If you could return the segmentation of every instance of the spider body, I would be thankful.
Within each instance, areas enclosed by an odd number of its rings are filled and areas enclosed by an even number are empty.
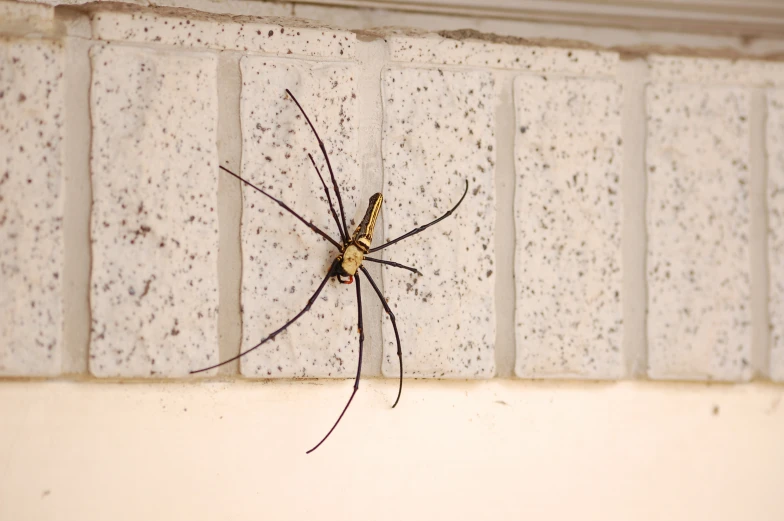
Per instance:
[[[297,106],[314,134],[327,165],[340,212],[340,220],[332,202],[330,192],[311,154],[308,156],[322,184],[329,206],[330,212],[336,224],[340,238],[340,242],[301,216],[282,201],[221,165],[220,168],[276,203],[336,248],[337,254],[325,276],[303,309],[287,322],[264,338],[254,346],[229,359],[211,366],[191,372],[192,374],[210,370],[236,360],[270,341],[296,321],[313,306],[329,279],[335,277],[341,283],[350,284],[356,280],[359,343],[358,356],[358,366],[352,393],[337,420],[329,431],[318,444],[307,452],[311,452],[318,448],[331,434],[337,426],[350,405],[358,389],[361,373],[364,339],[360,282],[360,273],[368,280],[392,323],[397,347],[397,355],[399,362],[399,385],[397,397],[392,407],[397,405],[401,397],[403,378],[403,365],[401,344],[395,317],[381,291],[363,264],[367,261],[403,269],[422,275],[416,268],[403,265],[396,262],[369,257],[368,254],[385,248],[414,235],[450,216],[462,202],[468,193],[468,181],[466,181],[462,196],[455,206],[438,218],[403,235],[371,249],[375,228],[383,200],[382,193],[375,193],[370,199],[365,215],[355,230],[353,235],[349,237],[342,200],[326,149],[316,130],[304,110],[288,88],[286,92]]]
[[[371,246],[376,223],[381,207],[383,201],[383,197],[381,193],[376,193],[370,198],[368,207],[364,217],[356,229],[350,241],[344,244],[343,252],[338,258],[340,264],[336,275],[340,283],[350,284],[353,280]],[[344,276],[349,278],[347,281],[342,280]]]

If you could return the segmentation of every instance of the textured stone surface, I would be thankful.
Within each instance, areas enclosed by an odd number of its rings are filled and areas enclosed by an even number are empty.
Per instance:
[[[395,268],[383,268],[383,290],[397,319],[402,343],[405,375],[410,376],[465,378],[488,378],[494,375],[495,314],[494,309],[495,262],[494,225],[495,213],[494,166],[495,162],[494,107],[494,80],[491,74],[483,72],[461,72],[427,69],[392,68],[383,72],[382,80],[384,117],[383,132],[384,190],[384,232],[386,240],[395,238],[440,216],[460,199],[467,179],[470,183],[468,195],[456,213],[428,230],[382,251],[384,258],[418,268],[423,277]],[[397,376],[399,372],[394,335],[390,320],[385,315],[383,326],[384,351],[382,369],[385,376]]]
[[[58,6],[79,5],[97,2],[104,3],[110,3],[118,4],[113,0],[20,0],[23,2],[33,2],[53,6]],[[127,4],[148,5],[150,0],[124,0],[123,3]]]
[[[41,40],[0,40],[0,318],[0,375],[55,375],[61,369],[63,250],[62,224],[63,210],[62,182],[63,78],[63,51],[60,44]]]
[[[769,288],[769,311],[771,331],[770,340],[770,375],[773,380],[784,381],[784,90],[768,90],[767,109],[768,107],[767,120],[768,184],[767,188],[768,216],[768,262],[770,278]]]
[[[432,35],[420,37],[402,36],[391,36],[387,39],[390,50],[390,56],[393,61],[427,63],[443,65],[463,65],[524,70],[534,72],[561,73],[595,76],[615,76],[619,59],[618,53],[579,49],[566,49],[504,44],[474,40],[464,40],[448,39]]]
[[[648,59],[650,78],[655,81],[663,81],[701,83],[712,85],[784,85],[784,63],[773,61],[733,60],[714,58],[696,58],[672,56],[651,55]]]
[[[288,19],[283,26],[283,20],[274,18],[232,17],[193,12],[188,17],[179,12],[167,9],[145,10],[134,9],[126,11],[101,11],[94,14],[92,21],[94,37],[104,40],[120,40],[163,44],[187,47],[204,47],[266,53],[288,56],[329,57],[341,59],[350,59],[355,55],[356,37],[352,32],[324,28]]]
[[[93,209],[91,226],[93,260],[91,282],[92,329],[89,367],[95,376],[181,376],[217,361],[217,256],[218,252],[217,193],[218,169],[216,139],[217,111],[216,86],[216,60],[211,56],[181,52],[175,53],[102,45],[91,50],[93,72],[91,89]]]
[[[351,234],[359,201],[358,124],[355,67],[350,65],[291,61],[258,57],[244,57],[241,62],[243,82],[241,104],[243,143],[243,176],[287,204],[338,242],[340,238],[321,184],[307,154],[312,154],[332,192],[328,170],[315,138],[296,106],[285,93],[286,87],[297,97],[325,143],[341,192]],[[242,300],[243,314],[243,350],[252,347],[303,309],[325,275],[338,252],[333,246],[262,194],[243,186],[242,246],[243,264]],[[273,340],[242,358],[241,370],[244,375],[254,377],[349,377],[356,373],[358,349],[356,293],[353,286],[340,285],[334,279],[329,281],[309,312]],[[332,199],[338,212],[337,202],[333,192]]]
[[[158,9],[170,7],[188,9],[190,13],[194,13],[197,8],[199,12],[218,13],[232,13],[236,15],[263,16],[292,16],[292,4],[283,2],[266,2],[250,3],[243,0],[223,0],[216,2],[209,0],[205,2],[190,0],[123,0],[122,4],[113,0],[19,0],[23,2],[33,2],[50,6],[67,5],[77,5],[90,4],[87,9],[99,6],[105,10],[106,6],[100,4],[109,4],[113,10],[117,10],[128,7],[130,5],[148,8],[152,6]]]
[[[620,86],[612,81],[577,79],[549,79],[541,77],[517,77],[515,82],[516,132],[515,142],[516,194],[515,208],[516,246],[515,263],[516,301],[516,374],[521,377],[618,378],[624,376],[624,359],[621,349],[621,222],[620,179],[621,167]]]
[[[6,30],[15,31],[51,31],[54,27],[54,9],[48,6],[30,3],[22,3],[14,1],[0,1],[0,28]]]
[[[739,88],[657,84],[647,88],[648,130],[646,156],[648,183],[647,219],[649,242],[647,266],[649,291],[648,342],[649,377],[671,379],[713,379],[733,381],[748,379],[751,375],[750,285],[748,184],[749,180],[749,94]]]

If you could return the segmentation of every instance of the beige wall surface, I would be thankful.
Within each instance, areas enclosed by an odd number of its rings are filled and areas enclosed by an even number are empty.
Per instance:
[[[488,382],[407,381],[399,408],[389,409],[396,390],[394,381],[372,380],[364,382],[351,410],[328,443],[309,456],[304,452],[324,434],[351,389],[347,381],[274,382],[148,383],[0,382],[0,520],[74,519],[93,520],[421,519],[686,520],[784,520],[780,485],[784,479],[784,388],[766,384],[724,385],[629,382],[604,384],[497,380]]]

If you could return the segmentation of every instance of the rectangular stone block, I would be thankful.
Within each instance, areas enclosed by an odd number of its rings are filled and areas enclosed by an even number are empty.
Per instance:
[[[180,51],[176,53],[107,45],[92,48],[91,118],[93,127],[91,164],[93,199],[91,224],[92,252],[91,301],[92,317],[90,371],[100,377],[176,377],[217,362],[218,251],[217,184],[219,175],[216,139],[217,118],[216,57]]]
[[[357,71],[355,65],[250,57],[241,60],[242,79],[241,112],[243,143],[242,176],[282,201],[339,243],[340,236],[321,183],[308,157],[311,153],[329,189],[338,217],[340,213],[327,166],[316,139],[296,105],[284,92],[287,88],[296,96],[323,140],[341,192],[350,234],[358,220],[360,187],[358,109],[356,86]],[[243,268],[242,283],[243,335],[242,349],[247,350],[287,322],[305,307],[339,252],[335,247],[264,195],[243,185],[242,243]],[[358,355],[357,307],[355,288],[330,279],[311,309],[285,331],[241,359],[241,374],[251,377],[350,377],[356,374]]]
[[[736,60],[717,58],[706,58],[675,56],[652,55],[647,58],[649,67],[650,79],[656,82],[679,82],[698,83],[715,86],[722,85],[774,85],[779,86],[784,85],[784,62],[769,60]]]
[[[774,381],[784,381],[784,89],[767,91],[767,118],[766,147],[768,155],[767,162],[768,166],[767,173],[768,179],[767,192],[768,214],[768,272],[770,277],[769,288],[770,342],[770,363],[769,374]]]
[[[468,192],[462,204],[453,215],[421,233],[383,250],[383,258],[417,268],[423,276],[386,266],[383,272],[383,291],[397,320],[402,344],[404,375],[412,377],[449,378],[491,378],[494,374],[495,313],[494,288],[496,278],[494,233],[495,215],[494,167],[495,163],[495,88],[492,74],[485,72],[451,71],[436,69],[392,68],[382,73],[384,198],[383,217],[385,240],[393,239],[440,216],[459,201],[468,180]],[[399,371],[395,338],[390,319],[385,315],[382,328],[384,346],[382,368],[384,376],[397,377]]]
[[[621,88],[615,81],[578,78],[550,78],[521,75],[515,79],[516,132],[515,143],[516,192],[515,201],[516,243],[515,247],[516,317],[516,375],[525,378],[549,377],[611,379],[625,377],[625,361],[621,348],[622,313],[621,304],[621,219],[620,178],[622,163],[621,132]]]
[[[706,379],[741,381],[751,377],[750,277],[749,236],[749,176],[750,132],[749,122],[750,96],[745,89],[662,83],[648,86],[646,94],[648,135],[646,140],[648,253],[647,266],[649,293],[648,328],[648,375],[658,379]]]
[[[54,18],[54,10],[51,6],[43,5],[36,3],[25,3],[14,1],[8,1],[0,0],[0,30],[4,32],[13,32],[16,34],[24,34],[24,31],[39,33],[47,32],[53,30],[55,25]]]
[[[454,37],[446,38],[433,34],[427,34],[419,36],[390,35],[386,38],[390,51],[390,56],[393,61],[442,65],[462,65],[519,70],[534,72],[570,74],[585,76],[612,76],[616,74],[619,61],[619,53],[584,49],[575,49],[535,46],[510,38],[511,43],[500,43],[479,39],[486,35],[473,31],[462,30],[450,32]]]
[[[63,268],[63,173],[62,146],[64,121],[63,92],[63,49],[60,43],[43,40],[0,40],[0,318],[0,375],[19,376],[54,375],[60,373],[63,327],[62,292]]]
[[[298,56],[343,59],[351,59],[355,56],[356,38],[355,33],[318,26],[308,21],[289,19],[285,25],[277,18],[239,17],[190,11],[188,16],[174,9],[164,8],[143,9],[127,7],[121,10],[99,11],[92,16],[93,33],[95,38],[109,41],[118,40],[180,46],[259,52],[285,56]]]
[[[111,0],[20,0],[23,2],[34,2],[55,7],[60,6],[74,6],[86,4],[103,3],[116,3]],[[147,5],[149,0],[128,0],[123,2],[123,4],[129,4]],[[115,6],[118,7],[122,4]]]

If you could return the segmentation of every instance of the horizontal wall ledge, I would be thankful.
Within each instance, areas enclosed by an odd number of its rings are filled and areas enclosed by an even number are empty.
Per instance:
[[[320,449],[308,456],[304,452],[324,434],[350,390],[350,383],[318,380],[309,385],[284,382],[157,384],[0,383],[0,461],[5,462],[0,477],[0,519],[52,519],[61,511],[84,521],[173,517],[196,521],[226,518],[257,519],[260,512],[277,520],[310,518],[314,512],[330,512],[330,519],[399,519],[412,511],[420,518],[499,519],[514,515],[530,518],[566,519],[775,520],[784,518],[779,484],[784,480],[784,389],[756,383],[748,386],[656,383],[476,382],[411,382],[397,408],[391,409],[397,382],[372,379],[364,383],[340,426]]]

